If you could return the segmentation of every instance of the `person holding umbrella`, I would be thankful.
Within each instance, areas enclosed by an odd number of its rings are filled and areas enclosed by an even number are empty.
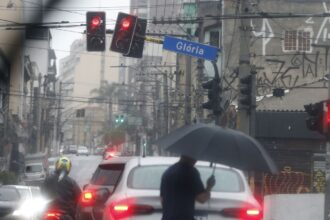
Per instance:
[[[163,213],[162,220],[194,220],[195,201],[202,203],[204,203],[210,199],[210,192],[215,184],[215,177],[212,175],[207,181],[206,189],[204,187],[199,172],[194,166],[198,160],[192,158],[188,156],[182,155],[179,161],[167,169],[162,176],[160,192],[161,200],[163,208]]]

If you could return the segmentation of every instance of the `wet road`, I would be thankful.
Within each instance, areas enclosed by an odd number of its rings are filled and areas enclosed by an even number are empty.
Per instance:
[[[80,187],[88,183],[93,174],[101,160],[101,156],[89,155],[91,156],[86,156],[66,155],[71,159],[72,163],[72,168],[70,174],[70,176],[76,180]]]

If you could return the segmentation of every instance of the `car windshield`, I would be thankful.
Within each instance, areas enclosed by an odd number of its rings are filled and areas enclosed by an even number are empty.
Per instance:
[[[0,187],[0,201],[18,201],[20,200],[20,196],[16,189],[4,187]]]
[[[103,165],[98,167],[92,178],[91,183],[95,185],[108,186],[115,186],[118,182],[124,169],[125,165],[123,164],[113,164],[109,165]]]
[[[37,187],[32,187],[31,190],[33,198],[37,198],[41,196],[41,192],[39,188]]]
[[[25,200],[25,199],[29,199],[31,197],[31,193],[29,189],[25,188],[18,188],[19,193],[21,198]]]
[[[128,186],[132,188],[139,189],[159,189],[162,175],[169,166],[162,165],[157,166],[145,166],[137,167],[132,170],[129,175],[128,182]],[[217,183],[212,190],[216,192],[241,192],[243,189],[242,183],[242,179],[236,171],[222,168],[217,168],[214,173]],[[212,176],[213,169],[208,167],[196,166],[200,173],[201,178],[205,186],[208,177]]]
[[[43,167],[41,166],[43,165],[39,165],[40,164],[36,165],[30,165],[26,166],[25,172],[28,173],[42,172]]]
[[[51,158],[49,159],[48,160],[48,165],[50,166],[54,166],[57,160],[57,158]]]

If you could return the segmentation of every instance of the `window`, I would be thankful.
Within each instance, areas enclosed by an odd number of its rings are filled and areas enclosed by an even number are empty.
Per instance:
[[[18,201],[20,198],[19,193],[15,189],[7,187],[1,187],[0,190],[0,201]]]
[[[284,38],[284,51],[288,52],[293,51],[298,51],[307,52],[311,51],[311,32],[307,30],[297,30],[299,31],[293,30],[289,30],[291,31],[285,31]]]
[[[311,36],[310,32],[306,31],[298,31],[298,50],[301,51],[310,51],[311,41]]]
[[[24,200],[30,198],[30,193],[29,189],[18,188],[20,189],[18,189],[21,199],[23,199]]]
[[[161,181],[161,177],[164,172],[168,167],[167,165],[157,165],[155,166],[148,166],[138,167],[132,170],[129,175],[128,182],[128,187],[136,189],[140,189],[159,190]],[[232,170],[218,168],[215,171],[216,184],[213,189],[213,191],[218,192],[240,192],[244,190],[243,186],[243,182],[238,173]],[[204,185],[206,185],[207,178],[211,176],[213,169],[209,167],[199,166],[195,167],[199,170]]]
[[[91,183],[95,185],[106,186],[114,186],[118,183],[125,166],[124,164],[110,164],[108,165],[102,165],[98,167],[92,178]]]
[[[211,31],[210,34],[210,45],[217,47],[218,47],[220,46],[219,41],[220,38],[219,31]]]
[[[132,170],[129,176],[128,181],[128,185],[130,188],[139,189],[146,189],[157,190],[160,188],[161,178],[164,172],[168,167],[168,166],[161,165],[157,165],[155,166],[150,166],[138,167]]]
[[[296,51],[297,47],[296,49],[297,40],[296,38],[297,34],[297,31],[285,31],[284,48],[284,50],[289,51]]]

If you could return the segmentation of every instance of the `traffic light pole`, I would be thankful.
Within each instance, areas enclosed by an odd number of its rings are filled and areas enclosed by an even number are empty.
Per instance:
[[[326,185],[325,194],[324,213],[324,220],[330,220],[330,141],[329,137],[327,137],[326,150],[325,161],[326,159]],[[328,79],[328,99],[330,99],[330,74],[329,72]]]
[[[212,63],[214,70],[215,74],[214,78],[219,82],[220,82],[220,77],[218,68],[217,63],[218,62],[214,61]],[[220,126],[221,124],[220,120],[221,116],[220,114],[214,114],[215,120],[215,124]],[[219,94],[220,96],[222,95],[220,94]]]

